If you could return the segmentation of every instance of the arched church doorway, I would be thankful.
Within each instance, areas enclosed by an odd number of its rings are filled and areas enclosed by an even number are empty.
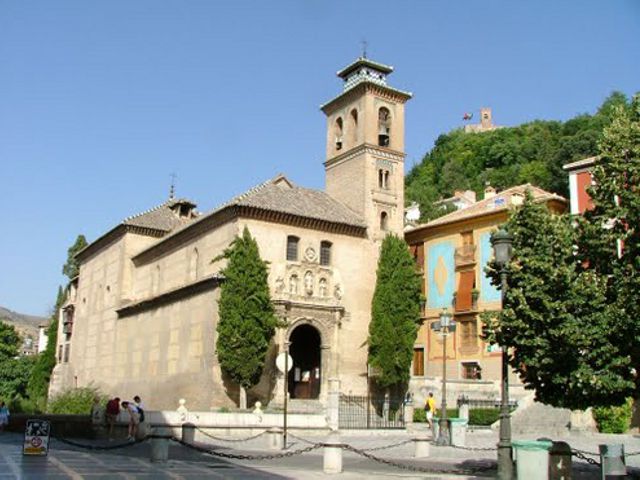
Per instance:
[[[288,387],[290,398],[307,399],[315,399],[319,397],[321,381],[321,340],[320,335],[317,329],[310,325],[299,325],[294,329],[290,336],[290,346],[289,350],[290,354],[293,359],[293,367],[289,373],[288,383]]]

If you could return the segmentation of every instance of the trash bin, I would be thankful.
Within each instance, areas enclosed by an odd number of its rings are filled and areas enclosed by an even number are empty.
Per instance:
[[[544,440],[531,441],[527,440],[512,441],[516,461],[517,475],[518,480],[548,480],[549,466],[549,451],[552,446],[552,442]]]
[[[437,417],[433,417],[434,430],[434,434],[433,439],[436,444],[438,443],[438,440],[440,436],[440,421],[441,419]],[[451,427],[452,423],[450,418],[447,418],[446,420],[448,427],[448,433],[449,433],[447,445],[451,445]]]
[[[460,446],[465,446],[466,438],[466,429],[467,431],[468,420],[464,418],[450,418],[450,425],[451,445]]]

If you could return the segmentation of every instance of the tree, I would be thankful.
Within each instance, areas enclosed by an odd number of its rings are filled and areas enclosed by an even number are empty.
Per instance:
[[[75,257],[78,252],[85,248],[88,244],[84,235],[81,234],[77,236],[75,243],[68,249],[68,254],[66,263],[63,266],[62,273],[66,276],[71,280],[76,277],[79,273],[79,266],[76,258]]]
[[[387,390],[391,388],[401,389],[407,384],[410,374],[410,369],[420,316],[421,283],[414,261],[404,240],[394,235],[387,235],[382,243],[377,270],[377,280],[372,302],[372,318],[369,326],[368,353],[368,363],[378,371],[375,381],[378,386]]]
[[[49,321],[49,326],[47,330],[47,345],[44,351],[39,354],[33,365],[29,379],[27,390],[28,396],[39,410],[44,411],[46,406],[49,383],[52,371],[56,364],[56,356],[57,335],[59,319],[59,312],[65,300],[65,293],[62,287],[59,286],[56,302]]]
[[[0,398],[6,401],[10,401],[19,397],[23,398],[27,396],[27,387],[30,376],[35,360],[34,356],[21,356],[23,357],[12,358],[0,361]]]
[[[0,321],[0,362],[17,356],[19,352],[19,347],[21,339],[18,333],[13,325]]]
[[[421,209],[421,221],[427,221],[447,213],[432,204],[438,200],[451,196],[455,190],[471,189],[481,195],[487,181],[499,190],[523,183],[531,183],[539,187],[564,196],[568,195],[568,183],[562,167],[566,163],[599,154],[598,143],[603,135],[603,129],[611,123],[614,113],[620,109],[628,111],[630,107],[625,94],[614,92],[606,99],[595,114],[581,114],[565,122],[537,120],[513,127],[503,128],[481,133],[468,133],[458,129],[438,137],[433,148],[423,157],[422,161],[411,169],[405,180],[407,202],[419,202]]]
[[[518,373],[526,388],[535,390],[536,400],[558,407],[577,409],[623,402],[630,389],[628,358],[615,342],[616,318],[609,305],[606,293],[606,280],[583,265],[576,253],[577,232],[567,216],[552,215],[543,204],[536,203],[528,192],[522,207],[513,213],[505,227],[513,236],[513,257],[507,268],[507,288],[502,311],[483,314],[486,336],[492,342],[508,348],[510,365]],[[496,264],[490,264],[488,271],[494,285],[500,285]]]
[[[241,387],[241,408],[246,408],[245,391],[258,383],[263,371],[269,346],[278,324],[271,301],[268,283],[267,263],[261,259],[257,243],[245,226],[242,236],[237,236],[221,256],[217,257],[214,261],[225,258],[229,261],[221,272],[226,279],[221,286],[219,305],[219,320],[217,329],[218,337],[216,345],[218,358],[222,369],[231,379]]]
[[[636,94],[629,109],[618,98],[606,107],[613,121],[605,128],[600,145],[600,157],[593,171],[594,183],[589,192],[594,204],[594,209],[585,213],[585,222],[581,222],[581,244],[580,252],[589,269],[602,278],[606,286],[606,297],[616,321],[614,328],[615,346],[628,356],[635,371],[633,377],[636,383],[634,397],[640,397],[640,311],[640,94]]]

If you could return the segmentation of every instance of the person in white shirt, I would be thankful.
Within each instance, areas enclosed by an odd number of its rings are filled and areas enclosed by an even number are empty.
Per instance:
[[[137,407],[134,402],[122,401],[122,408],[128,412],[130,420],[129,419],[128,434],[128,441],[135,441],[139,423],[140,423],[139,412]]]

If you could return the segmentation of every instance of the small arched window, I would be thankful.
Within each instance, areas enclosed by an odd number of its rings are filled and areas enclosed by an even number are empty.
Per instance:
[[[198,273],[199,259],[199,253],[197,248],[194,248],[191,254],[189,262],[189,277],[190,281],[195,281],[198,277],[199,271]]]
[[[390,187],[389,179],[390,177],[390,173],[387,169],[385,172],[384,170],[384,176],[383,181],[384,189],[387,189],[387,191]]]
[[[388,147],[390,144],[391,118],[390,111],[385,107],[380,107],[378,114],[378,145]]]
[[[151,275],[151,293],[153,294],[157,293],[159,289],[160,279],[160,265],[156,265],[153,269]]]
[[[298,261],[298,250],[299,238],[295,236],[288,236],[287,239],[286,260],[290,261]]]
[[[354,145],[357,143],[358,137],[358,113],[357,109],[353,109],[350,114],[351,124],[351,138]]]
[[[341,150],[343,145],[343,121],[341,117],[336,118],[335,127],[335,146],[336,150]]]
[[[388,216],[387,212],[382,212],[380,216],[380,228],[383,232],[384,231],[388,230]]]
[[[379,169],[378,172],[378,185],[379,189],[383,189],[384,185],[384,173],[382,169]]]
[[[331,265],[331,253],[332,243],[328,241],[322,241],[320,248],[320,264],[326,266]]]

